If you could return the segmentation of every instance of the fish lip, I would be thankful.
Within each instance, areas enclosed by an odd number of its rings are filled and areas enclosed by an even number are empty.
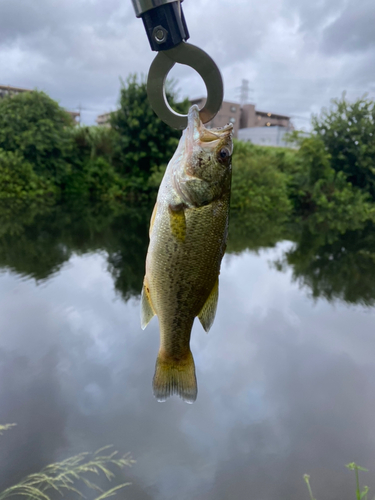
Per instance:
[[[201,123],[199,113],[199,108],[196,104],[190,107],[188,114],[188,118],[187,135],[186,139],[187,139],[188,146],[192,147],[194,143],[199,139],[200,135],[200,127]]]
[[[224,138],[230,136],[233,130],[233,124],[230,123],[220,128],[207,129],[201,121],[199,114],[199,108],[197,105],[193,105],[189,110],[188,115],[188,123],[186,139],[189,150],[193,147],[194,143],[212,143],[212,145],[216,144]]]

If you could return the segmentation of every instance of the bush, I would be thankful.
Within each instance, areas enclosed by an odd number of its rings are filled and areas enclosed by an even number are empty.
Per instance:
[[[100,157],[87,160],[82,164],[72,167],[64,179],[64,196],[67,197],[77,196],[88,201],[112,201],[117,198],[121,198],[125,196],[126,185],[126,181],[120,177],[115,171],[113,166],[104,158]]]
[[[349,229],[355,229],[359,227],[367,220],[373,219],[375,210],[371,207],[369,195],[355,187],[348,181],[343,171],[337,173],[332,167],[332,157],[327,151],[321,138],[315,134],[310,137],[303,139],[296,157],[299,168],[291,179],[292,189],[291,197],[298,214],[307,217],[312,228],[319,231],[323,230],[344,232]]]
[[[375,200],[375,103],[364,97],[351,104],[347,101],[344,96],[340,99],[332,100],[332,105],[330,109],[323,109],[319,116],[314,116],[312,122],[314,130],[324,144],[326,150],[330,155],[331,159],[330,163],[335,172],[343,172],[351,184],[369,193]]]
[[[81,162],[100,157],[102,157],[112,162],[114,142],[114,132],[110,127],[96,126],[85,126],[81,127],[76,127],[71,130],[72,138],[76,148],[77,160]]]
[[[120,98],[120,109],[112,114],[110,122],[112,127],[116,134],[114,150],[114,162],[116,170],[123,176],[142,179],[146,183],[153,169],[168,163],[176,150],[181,133],[167,125],[158,118],[150,106],[147,95],[147,86],[145,81],[138,82],[137,75],[132,75],[122,87]],[[178,104],[176,100],[176,95],[172,87],[166,93],[170,104],[177,112],[187,113],[189,105],[187,100]]]
[[[53,185],[49,182],[38,177],[34,172],[31,164],[24,160],[20,154],[7,151],[0,149],[0,198],[15,198],[21,200],[27,198],[32,198],[40,196],[53,196],[55,192]]]
[[[235,210],[245,211],[251,216],[253,221],[257,219],[259,226],[271,220],[281,223],[286,220],[291,211],[291,204],[288,198],[287,187],[287,177],[284,173],[280,171],[277,165],[277,156],[265,148],[256,147],[249,143],[242,143],[236,141],[234,150],[233,161],[232,192],[231,207]]]
[[[12,97],[6,97],[0,100],[0,148],[19,154],[30,164],[37,175],[49,180],[58,183],[65,174],[67,162],[72,160],[72,143],[69,130],[74,125],[71,117],[52,99],[42,92],[33,91],[22,93]]]

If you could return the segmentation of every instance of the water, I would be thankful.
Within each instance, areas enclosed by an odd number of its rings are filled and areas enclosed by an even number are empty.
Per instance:
[[[45,210],[36,206],[23,210],[9,210],[4,216],[0,231],[0,423],[18,423],[0,437],[0,491],[54,461],[111,444],[122,453],[130,451],[137,462],[131,469],[125,469],[116,480],[133,482],[118,498],[145,499],[294,499],[309,498],[302,476],[309,472],[314,493],[318,499],[354,499],[354,474],[343,466],[353,460],[373,471],[362,475],[363,483],[375,489],[375,397],[375,314],[373,307],[375,292],[375,247],[372,227],[335,237],[307,232],[288,233],[288,241],[281,238],[278,227],[259,233],[241,231],[242,223],[232,219],[232,240],[223,262],[220,280],[220,297],[215,324],[207,336],[197,320],[192,333],[192,350],[195,358],[198,383],[198,400],[191,406],[174,397],[161,405],[153,398],[151,385],[159,341],[156,317],[143,332],[139,324],[139,293],[143,278],[149,209],[126,209],[108,213],[101,209]]]

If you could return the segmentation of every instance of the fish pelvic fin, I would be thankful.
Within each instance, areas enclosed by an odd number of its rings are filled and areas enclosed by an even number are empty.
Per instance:
[[[185,358],[178,360],[162,355],[160,351],[156,362],[155,373],[153,380],[153,389],[154,395],[159,402],[163,402],[172,395],[176,394],[186,402],[191,404],[197,399],[197,386],[194,360],[190,349],[188,354]]]
[[[208,332],[210,329],[214,321],[216,313],[219,293],[219,279],[217,279],[213,288],[202,309],[198,315],[198,317],[205,331]]]
[[[145,279],[141,295],[141,328],[144,330],[152,318],[156,314],[152,304],[150,294],[149,287]]]

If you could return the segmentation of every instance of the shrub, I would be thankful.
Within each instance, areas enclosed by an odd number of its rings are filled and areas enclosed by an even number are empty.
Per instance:
[[[367,98],[362,98],[353,103],[348,102],[344,96],[340,99],[333,99],[331,109],[323,109],[319,116],[314,116],[312,122],[314,130],[324,144],[326,150],[330,155],[331,159],[330,163],[335,172],[343,172],[350,183],[354,186],[366,191],[375,199],[375,103]]]
[[[0,148],[10,152],[19,153],[32,167],[35,173],[40,176],[58,183],[66,172],[67,161],[71,161],[73,152],[69,130],[73,125],[72,118],[54,101],[43,92],[34,91],[22,93],[12,97],[6,97],[0,100]]]
[[[169,162],[177,147],[181,132],[174,129],[160,120],[153,111],[148,101],[146,81],[138,81],[137,75],[132,75],[122,87],[120,98],[120,109],[112,114],[110,122],[116,134],[114,153],[114,161],[116,169],[121,175],[129,177],[137,177],[146,181],[150,174],[152,169]],[[186,113],[189,105],[187,100],[178,104],[172,87],[166,92],[169,103],[175,110],[181,113]]]
[[[30,163],[24,160],[20,154],[7,151],[0,149],[0,198],[15,198],[21,200],[27,198],[33,198],[39,196],[53,196],[55,192],[53,185],[48,181],[40,178],[35,174]]]
[[[236,142],[234,151],[233,160],[232,194],[231,205],[232,209],[245,211],[252,216],[253,220],[257,219],[260,225],[270,220],[281,222],[286,220],[291,210],[291,205],[287,195],[287,176],[277,168],[277,157],[273,153],[265,151],[263,148],[256,147],[248,143],[244,143]]]

